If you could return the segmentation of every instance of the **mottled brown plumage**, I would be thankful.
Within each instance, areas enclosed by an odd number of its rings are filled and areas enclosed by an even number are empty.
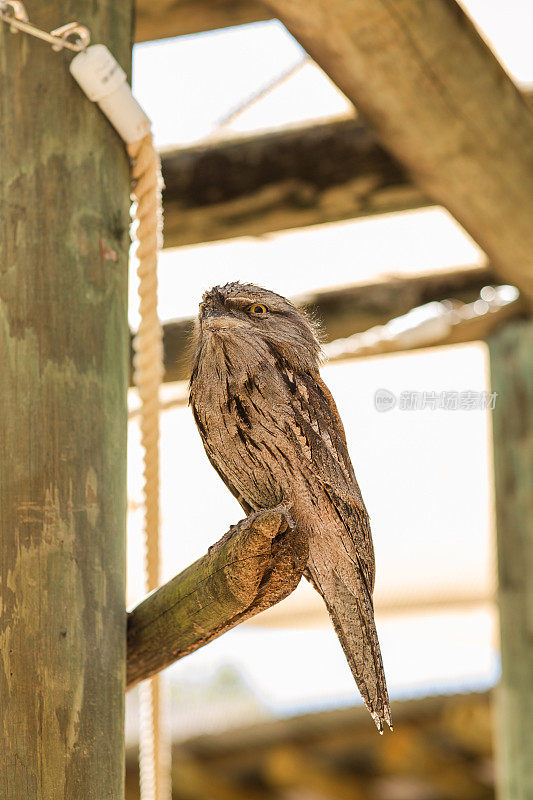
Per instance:
[[[362,696],[380,731],[391,719],[387,690],[373,613],[374,557],[369,521],[348,453],[343,426],[333,399],[319,375],[320,348],[312,325],[290,302],[275,293],[250,284],[231,283],[206,292],[200,307],[198,336],[190,387],[191,406],[208,458],[246,513],[283,504],[289,510],[298,528],[308,535],[310,552],[306,575],[323,597]]]

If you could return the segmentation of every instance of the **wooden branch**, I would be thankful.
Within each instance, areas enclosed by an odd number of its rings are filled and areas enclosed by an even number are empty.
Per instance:
[[[139,42],[195,33],[256,22],[272,18],[272,13],[258,0],[137,0],[136,9],[135,41]]]
[[[497,282],[493,272],[487,268],[476,266],[411,276],[389,277],[376,281],[328,290],[321,290],[295,298],[295,302],[309,311],[321,324],[322,341],[327,342],[346,337],[382,324],[430,301],[451,298],[464,302],[476,300],[482,287]],[[190,344],[194,323],[193,319],[183,319],[165,323],[164,328],[164,341],[165,381],[187,380],[190,375]]]
[[[128,688],[160,671],[175,661],[193,652],[236,625],[287,597],[298,585],[308,557],[308,542],[296,530],[286,511],[282,507],[253,514],[231,529],[207,554],[148,597],[128,615],[127,684]]]
[[[379,144],[374,133],[358,119],[344,119],[181,149],[163,154],[162,163],[164,182],[165,246],[170,247],[264,233],[428,205],[432,202],[409,178],[406,172]]]
[[[385,147],[408,169],[419,186],[435,202],[444,205],[481,246],[504,281],[515,285],[533,301],[533,112],[526,98],[520,93],[456,0],[434,0],[429,4],[411,0],[268,0],[268,5],[371,124]]]

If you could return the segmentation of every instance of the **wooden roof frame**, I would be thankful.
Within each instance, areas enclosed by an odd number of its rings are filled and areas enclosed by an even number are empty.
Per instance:
[[[125,680],[124,531],[126,508],[127,233],[129,170],[122,144],[70,79],[64,63],[44,48],[31,51],[3,25],[0,36],[6,55],[0,70],[5,80],[2,108],[17,124],[0,126],[0,140],[9,157],[2,161],[6,237],[0,237],[3,268],[1,303],[5,347],[3,436],[2,577],[0,584],[4,626],[2,747],[7,756],[0,766],[0,785],[11,798],[38,791],[67,798],[123,798],[123,700]],[[497,276],[518,286],[527,302],[533,299],[533,113],[528,104],[455,0],[269,0],[267,15],[276,14],[372,124],[379,141],[399,161],[431,201],[445,206],[484,249]],[[531,585],[533,558],[533,321],[511,320],[489,337],[493,388],[500,399],[493,412],[499,568],[499,601],[502,636],[502,711],[498,728],[503,799],[532,796],[533,668]],[[307,558],[286,516],[258,542],[258,565],[242,603],[232,604],[231,618],[215,619],[208,636],[277,600],[297,582]],[[257,513],[213,551],[152,597],[130,616],[130,657],[156,670],[165,664],[151,660],[162,640],[157,613],[171,611],[176,587],[190,587],[213,566],[231,561],[244,536],[257,533]],[[84,4],[76,0],[68,13],[87,22],[127,68],[131,54],[132,4]],[[44,3],[39,23],[48,31],[58,22],[56,4]],[[158,0],[159,11],[192,9],[194,0]],[[230,5],[246,15],[249,5],[209,1],[221,20]],[[261,573],[274,583],[266,598]],[[104,264],[103,249],[114,254],[111,264]],[[173,643],[168,643],[168,659],[177,655]],[[297,770],[306,775],[307,763],[297,762]],[[270,526],[268,510],[259,527]]]
[[[517,285],[530,310],[533,297],[533,109],[525,96],[520,92],[460,5],[454,0],[267,0],[264,6],[237,3],[235,23],[277,16],[372,126],[377,139],[429,201],[445,207],[483,249],[500,281]],[[496,509],[498,524],[500,625],[502,633],[502,710],[498,732],[500,755],[500,791],[506,800],[533,792],[533,774],[530,745],[533,740],[533,650],[530,639],[531,605],[527,564],[533,564],[531,484],[533,448],[533,320],[507,322],[489,336],[493,387],[502,399],[493,412]],[[214,0],[194,4],[212,16],[209,23],[204,13],[202,29],[229,23],[220,17],[221,5]],[[162,0],[175,15],[187,4]]]
[[[205,30],[217,25],[236,24],[277,16],[372,125],[378,141],[389,151],[428,200],[446,207],[485,251],[502,280],[517,285],[530,301],[533,295],[533,111],[465,13],[454,0],[433,0],[430,11],[418,0],[389,3],[384,0],[270,0],[266,5],[211,2],[158,2],[157,9],[140,0],[138,20],[138,37],[148,37],[147,14],[154,23],[149,33],[152,37],[191,31],[191,26]],[[165,23],[166,15],[187,15],[190,23],[187,29]],[[195,8],[196,17],[186,11]],[[204,15],[204,21],[191,21]]]

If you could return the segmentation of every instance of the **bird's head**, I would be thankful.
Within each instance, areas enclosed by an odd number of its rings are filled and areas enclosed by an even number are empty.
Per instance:
[[[200,304],[197,331],[197,359],[205,346],[212,350],[219,348],[227,352],[241,352],[243,360],[247,356],[254,360],[267,353],[296,370],[317,370],[319,362],[320,347],[314,327],[305,315],[297,310],[291,302],[276,293],[254,285],[233,282],[222,286],[216,286],[205,293]]]

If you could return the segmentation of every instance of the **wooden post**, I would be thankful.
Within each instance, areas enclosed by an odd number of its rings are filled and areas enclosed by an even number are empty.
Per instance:
[[[498,393],[493,419],[494,459],[499,585],[498,591],[501,635],[502,674],[499,691],[499,715],[496,732],[499,755],[500,800],[530,800],[533,796],[533,321],[522,321],[508,324],[489,339],[492,383],[492,390]]]
[[[97,107],[85,97],[68,72],[68,56],[25,34],[14,35],[0,22],[0,357],[0,711],[0,796],[5,800],[122,800],[124,761],[123,727],[125,671],[125,545],[126,391],[128,371],[127,289],[129,166],[124,147]],[[36,25],[49,30],[75,19],[89,26],[95,42],[105,42],[127,70],[131,60],[132,3],[85,3],[80,0],[43,1],[28,8]]]

